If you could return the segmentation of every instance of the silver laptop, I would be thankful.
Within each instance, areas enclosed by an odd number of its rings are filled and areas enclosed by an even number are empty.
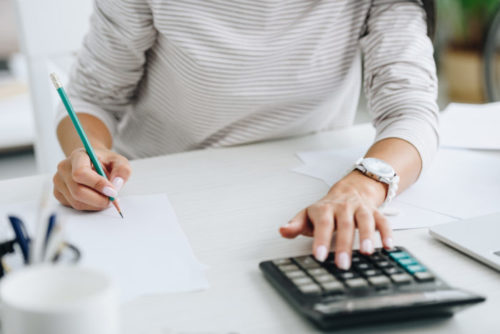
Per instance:
[[[432,236],[466,254],[500,271],[500,213],[459,221],[455,221],[450,223],[434,226],[429,231]]]

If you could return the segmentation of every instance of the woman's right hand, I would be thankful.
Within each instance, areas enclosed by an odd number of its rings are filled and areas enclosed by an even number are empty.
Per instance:
[[[90,159],[83,147],[75,150],[65,159],[58,164],[57,171],[53,178],[54,186],[54,195],[61,204],[72,207],[77,210],[98,211],[106,208],[110,205],[109,197],[116,197],[123,185],[128,179],[131,173],[131,168],[128,160],[124,157],[106,148],[94,150],[105,171],[107,172],[109,180],[99,175],[93,167]]]

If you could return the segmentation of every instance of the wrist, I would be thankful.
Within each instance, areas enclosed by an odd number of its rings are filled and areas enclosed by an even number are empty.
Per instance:
[[[105,145],[101,143],[97,142],[91,141],[91,145],[94,151],[110,151],[110,149]],[[84,147],[80,142],[78,146],[77,144],[70,153],[70,155],[75,152],[82,152],[80,151],[86,152],[86,151]]]
[[[385,201],[388,191],[388,185],[373,179],[365,175],[358,170],[354,170],[339,181],[340,184],[351,187],[357,190],[363,197],[367,197],[373,202],[376,207],[379,207]]]

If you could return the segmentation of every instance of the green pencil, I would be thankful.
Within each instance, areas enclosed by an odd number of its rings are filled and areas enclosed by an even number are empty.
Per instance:
[[[74,126],[94,167],[98,173],[100,175],[107,179],[107,177],[85,133],[77,116],[63,87],[56,74],[52,73],[50,77],[63,103]],[[110,200],[115,207],[122,218],[124,217],[119,206],[117,202],[113,197],[109,197]]]

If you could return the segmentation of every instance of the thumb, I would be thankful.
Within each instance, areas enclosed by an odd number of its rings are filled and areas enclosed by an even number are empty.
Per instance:
[[[127,181],[131,174],[131,168],[128,159],[123,156],[118,154],[114,152],[109,152],[105,158],[106,169],[107,169],[109,174],[108,176],[115,189],[119,191]]]
[[[280,227],[279,233],[285,238],[294,238],[301,234],[303,232],[305,224],[306,224],[307,214],[305,209],[301,211],[298,214],[284,226]]]

